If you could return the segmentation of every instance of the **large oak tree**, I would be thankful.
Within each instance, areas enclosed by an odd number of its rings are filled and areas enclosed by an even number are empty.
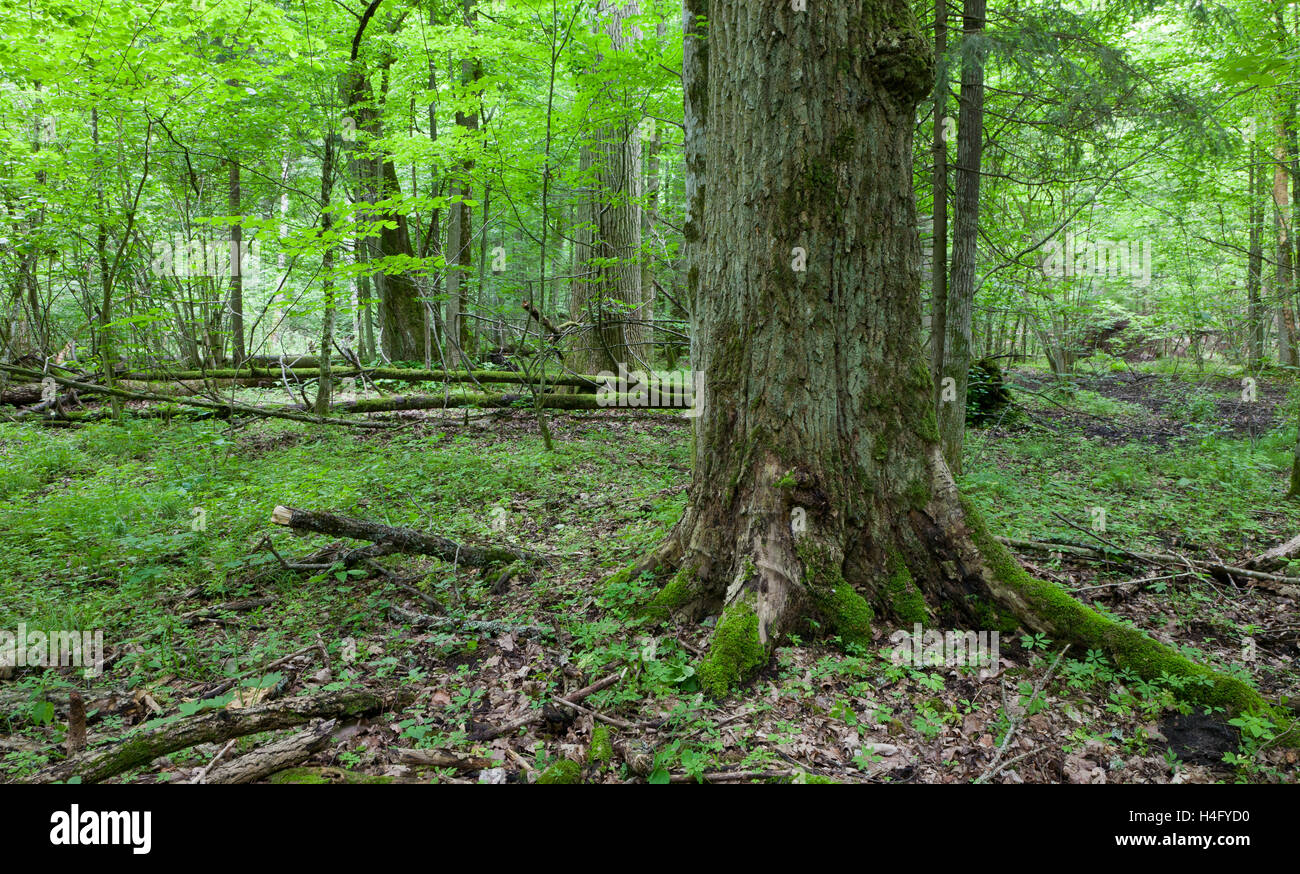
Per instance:
[[[685,0],[685,77],[689,284],[697,342],[693,367],[703,370],[706,388],[695,440],[693,481],[684,515],[661,546],[626,572],[673,575],[656,596],[653,609],[694,618],[720,615],[709,652],[697,672],[706,690],[720,695],[762,666],[782,634],[807,631],[813,622],[848,642],[867,643],[873,618],[980,629],[1024,627],[1076,645],[1100,648],[1144,677],[1185,677],[1192,697],[1240,708],[1263,708],[1263,700],[1243,683],[1199,666],[1129,626],[1102,616],[1053,585],[1028,577],[961,497],[942,457],[931,398],[932,382],[921,340],[920,252],[911,169],[915,107],[934,86],[932,55],[905,0],[846,0],[800,3]]]

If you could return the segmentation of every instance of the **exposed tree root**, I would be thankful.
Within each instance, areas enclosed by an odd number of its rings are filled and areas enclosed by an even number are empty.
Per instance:
[[[930,621],[942,626],[1009,632],[1019,627],[1046,634],[1057,643],[1104,651],[1116,665],[1150,681],[1164,679],[1184,700],[1270,716],[1286,724],[1291,719],[1241,680],[1203,666],[1131,626],[1087,607],[1055,584],[1032,578],[988,531],[978,511],[962,498],[936,450],[930,459],[934,485],[926,502],[903,513],[892,512],[871,543],[847,537],[842,547],[832,538],[790,532],[788,506],[775,505],[767,521],[757,523],[764,536],[742,535],[735,560],[720,560],[726,545],[709,541],[710,532],[694,525],[691,507],[657,550],[617,574],[612,580],[649,572],[666,579],[647,609],[659,615],[674,613],[694,620],[706,615],[719,615],[711,646],[696,672],[704,689],[719,698],[765,665],[779,636],[815,623],[849,643],[870,641],[869,623],[876,614],[907,624]]]

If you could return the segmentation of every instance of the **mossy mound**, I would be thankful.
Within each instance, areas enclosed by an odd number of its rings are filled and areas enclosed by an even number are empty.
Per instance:
[[[559,759],[543,770],[536,780],[536,784],[575,784],[581,782],[581,768],[578,763],[569,759]]]

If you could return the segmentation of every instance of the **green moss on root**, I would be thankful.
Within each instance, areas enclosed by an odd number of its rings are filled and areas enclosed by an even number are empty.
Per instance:
[[[690,566],[683,566],[655,595],[642,612],[646,616],[654,620],[665,620],[677,610],[695,600],[698,592],[695,568]]]
[[[1205,705],[1220,706],[1236,712],[1250,712],[1270,717],[1286,726],[1291,721],[1261,697],[1258,692],[1242,681],[1194,662],[1136,629],[1102,616],[1053,584],[1030,577],[1003,545],[991,536],[979,512],[963,496],[961,503],[974,541],[998,583],[1010,590],[1040,622],[1047,624],[1050,634],[1061,641],[1105,651],[1119,667],[1128,669],[1149,681],[1167,676],[1188,681],[1178,693],[1184,699]],[[1029,617],[1021,617],[1029,624]]]
[[[559,759],[543,770],[536,780],[536,784],[575,784],[580,782],[581,774],[581,769],[578,763],[569,759]]]
[[[766,664],[768,655],[758,635],[758,618],[752,607],[746,603],[739,603],[725,609],[718,622],[709,651],[696,670],[696,675],[703,690],[716,698],[723,698],[736,686],[747,679]]]
[[[635,569],[636,565],[634,563],[628,565],[614,573],[605,579],[601,588],[607,588],[613,585],[618,585],[627,583]]]
[[[874,618],[874,614],[868,602],[846,583],[841,583],[828,590],[811,590],[817,608],[845,644],[853,643],[864,647],[871,642],[871,623]]]
[[[871,624],[874,614],[869,604],[844,578],[840,569],[829,556],[806,541],[800,541],[796,548],[804,567],[804,582],[816,608],[832,631],[846,644],[852,643],[864,646],[871,642]]]
[[[588,754],[589,761],[595,764],[603,764],[611,762],[613,757],[613,749],[609,727],[601,723],[596,723],[593,727],[591,741]]]
[[[889,558],[889,576],[885,586],[895,617],[904,624],[924,623],[928,618],[928,610],[923,596],[916,584],[902,556],[896,551],[891,551]]]

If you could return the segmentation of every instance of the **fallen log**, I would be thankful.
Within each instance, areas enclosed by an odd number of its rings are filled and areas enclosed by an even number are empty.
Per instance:
[[[387,423],[339,419],[298,413],[279,409],[256,407],[242,404],[219,402],[202,399],[173,397],[149,392],[132,391],[86,383],[61,377],[50,377],[60,384],[90,394],[101,394],[131,400],[155,402],[166,402],[224,412],[228,415],[235,414],[284,419],[312,424],[328,424],[370,429],[392,427]],[[42,376],[37,372],[8,365],[0,365],[0,370],[28,377]]]
[[[1272,572],[1284,568],[1290,560],[1300,557],[1300,534],[1290,540],[1259,555],[1245,562],[1246,567],[1254,570]]]
[[[510,547],[488,547],[460,544],[449,539],[407,528],[395,527],[344,516],[280,506],[276,506],[271,517],[273,523],[298,530],[373,542],[390,546],[397,552],[435,557],[452,563],[473,567],[483,567],[520,560],[539,559],[538,555]]]
[[[362,399],[331,405],[331,411],[342,413],[372,413],[406,411],[426,409],[475,408],[507,408],[522,400],[531,407],[535,401],[530,394],[504,394],[451,393],[444,395],[409,395]],[[541,407],[548,409],[575,410],[630,409],[689,409],[691,398],[682,394],[662,395],[654,399],[637,397],[627,394],[613,392],[599,396],[592,394],[541,394],[540,399]],[[299,404],[294,409],[303,409]]]
[[[11,385],[0,391],[0,405],[25,406],[40,402],[42,398],[42,386],[38,383],[25,383],[21,384]]]
[[[271,742],[237,758],[219,765],[204,776],[202,782],[210,784],[244,784],[251,783],[298,764],[325,747],[336,724],[336,720],[326,720],[296,734]]]
[[[389,752],[393,754],[395,761],[405,764],[428,767],[449,768],[457,770],[482,770],[500,766],[500,763],[489,758],[473,756],[458,756],[444,752],[422,749],[390,748]]]
[[[343,366],[331,369],[331,378],[338,379],[363,376],[371,380],[384,380],[402,382],[420,382],[510,384],[597,388],[605,382],[595,376],[576,374],[556,374],[538,377],[511,371],[483,370],[468,371],[442,370],[420,370],[388,367],[359,369],[354,367]],[[318,367],[268,368],[246,368],[199,371],[133,371],[119,374],[117,378],[124,381],[180,383],[222,380],[227,382],[235,380],[246,381],[278,379],[285,375],[299,379],[313,379],[321,377]]]
[[[48,766],[27,779],[27,783],[52,783],[78,776],[85,783],[95,783],[150,762],[157,757],[203,743],[221,742],[255,733],[287,728],[321,718],[359,715],[383,708],[383,700],[372,692],[362,689],[350,689],[312,696],[286,699],[259,706],[233,710],[218,710],[183,719],[172,717],[147,723],[118,740]]]

